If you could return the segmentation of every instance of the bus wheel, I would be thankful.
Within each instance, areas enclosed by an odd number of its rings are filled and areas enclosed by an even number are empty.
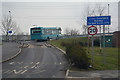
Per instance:
[[[47,39],[48,42],[50,40],[48,36]]]

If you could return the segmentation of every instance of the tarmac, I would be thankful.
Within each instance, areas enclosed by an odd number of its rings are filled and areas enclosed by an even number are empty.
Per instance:
[[[20,53],[21,49],[19,48],[20,44],[13,42],[3,42],[2,49],[2,62],[4,62],[10,59],[15,57],[16,56]]]

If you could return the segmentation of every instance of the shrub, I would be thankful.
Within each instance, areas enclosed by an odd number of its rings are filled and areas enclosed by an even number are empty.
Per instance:
[[[67,45],[66,52],[71,62],[72,64],[73,62],[75,66],[79,68],[84,69],[88,68],[90,64],[90,59],[89,59],[87,54],[86,53],[85,49],[78,44],[73,42],[71,45],[70,43],[68,47]]]

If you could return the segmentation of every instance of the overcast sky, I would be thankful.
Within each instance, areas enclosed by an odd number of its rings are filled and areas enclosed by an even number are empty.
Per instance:
[[[97,5],[101,5],[101,7],[105,7],[105,12],[106,16],[108,12],[108,7],[107,9],[108,3],[110,4],[110,12],[109,12],[112,18],[112,24],[110,26],[110,30],[111,32],[119,30],[118,29],[118,2],[48,2],[47,1],[45,2],[9,2],[2,0],[5,2],[2,2],[2,16],[7,15],[8,15],[8,11],[12,11],[11,12],[12,15],[14,20],[16,21],[22,32],[27,33],[29,33],[29,29],[34,25],[43,26],[58,26],[62,28],[62,33],[64,33],[64,30],[67,28],[74,29],[78,29],[81,34],[82,32],[82,26],[81,22],[84,14],[86,13],[85,11],[88,5],[89,5],[91,9],[95,7],[97,3]]]

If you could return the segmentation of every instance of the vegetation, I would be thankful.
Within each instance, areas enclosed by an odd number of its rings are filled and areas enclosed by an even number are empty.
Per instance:
[[[105,57],[106,63],[104,66],[103,61],[103,53],[100,54],[99,52],[100,52],[99,48],[100,47],[96,46],[94,48],[94,62],[92,64],[95,70],[97,69],[98,70],[117,70],[118,68],[118,48],[114,48],[110,47],[111,48],[105,48]],[[75,38],[63,39],[50,41],[48,42],[66,51],[66,49],[68,48],[64,47],[70,43],[75,42],[79,44],[79,45],[83,44],[85,45],[83,45],[86,50],[86,53],[88,49],[86,45],[87,41],[88,40],[84,37],[80,38]],[[92,52],[91,54],[92,50],[92,49],[91,46],[89,50],[90,50],[90,54],[87,54],[91,59],[92,55],[91,57]],[[76,49],[75,48],[74,45],[72,48]],[[75,67],[71,69],[76,69]],[[81,49],[80,46],[79,49]],[[103,50],[101,51],[103,52]],[[76,68],[78,69],[80,68]]]
[[[86,53],[85,49],[78,44],[73,42],[73,43],[70,44],[66,46],[66,53],[72,64],[75,64],[73,65],[81,69],[85,69],[89,68],[90,62],[90,57],[89,59]]]

